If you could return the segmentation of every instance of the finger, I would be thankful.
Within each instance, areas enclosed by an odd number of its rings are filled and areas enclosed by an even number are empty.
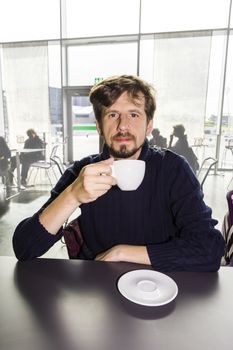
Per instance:
[[[102,254],[98,254],[95,258],[96,261],[100,261],[102,258]]]
[[[114,160],[114,159],[111,155],[110,158],[107,159],[103,161],[100,161],[106,164],[113,164]]]
[[[99,175],[85,175],[83,179],[83,184],[84,188],[93,188],[96,186],[100,185],[101,186],[102,184],[104,189],[105,187],[103,186],[110,186],[109,188],[112,186],[116,185],[116,179],[113,177],[109,175],[103,175],[97,174]]]
[[[90,175],[93,174],[99,175],[100,174],[111,174],[111,170],[112,171],[110,166],[113,162],[113,158],[109,158],[109,159],[102,161],[101,161],[97,163],[87,165],[84,169],[85,173]]]
[[[83,186],[84,191],[86,199],[92,201],[96,200],[98,198],[106,193],[111,189],[112,185],[100,183],[91,183],[93,184]]]
[[[116,178],[111,175],[107,175],[103,173],[97,176],[96,177],[96,183],[100,184],[104,184],[108,185],[113,186],[117,184]]]
[[[96,256],[95,260],[98,261],[105,261],[105,254],[100,254]]]
[[[94,187],[90,190],[85,192],[90,196],[99,197],[101,196],[110,190],[111,186],[104,186],[98,185]]]

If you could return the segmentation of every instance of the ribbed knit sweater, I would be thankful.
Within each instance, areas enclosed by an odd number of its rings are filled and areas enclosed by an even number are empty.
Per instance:
[[[141,245],[146,246],[152,266],[159,271],[171,271],[175,270],[192,271],[217,271],[224,251],[224,241],[220,232],[214,228],[218,221],[211,218],[212,211],[204,202],[199,182],[185,159],[169,150],[159,150],[149,147],[147,140],[142,148],[139,159],[146,160],[146,171],[143,181],[136,191],[121,191],[117,186],[113,186],[107,193],[90,203],[81,205],[81,222],[82,232],[85,242],[95,256],[117,244]],[[20,260],[29,260],[42,255],[56,242],[62,237],[62,227],[56,236],[51,234],[40,224],[38,217],[40,212],[52,201],[70,184],[75,180],[81,170],[85,165],[109,158],[109,151],[105,145],[102,154],[90,156],[76,162],[67,169],[51,192],[51,196],[42,208],[33,216],[24,220],[17,226],[13,238],[13,245],[16,256]]]

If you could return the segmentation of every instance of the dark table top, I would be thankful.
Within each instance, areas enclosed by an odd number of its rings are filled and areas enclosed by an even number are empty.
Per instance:
[[[145,266],[136,264],[52,259],[39,259],[29,262],[18,262],[13,258],[0,256],[0,350],[7,350],[116,350],[204,350],[228,350],[232,344],[233,294],[233,268],[223,267],[216,273],[196,273],[182,272],[166,273],[177,282],[179,290],[178,295],[175,300],[166,305],[157,307],[148,307],[136,304],[125,299],[117,290],[117,281],[122,274],[128,271],[145,268]]]

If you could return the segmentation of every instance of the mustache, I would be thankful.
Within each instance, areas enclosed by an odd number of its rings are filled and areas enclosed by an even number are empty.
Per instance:
[[[116,134],[112,137],[113,140],[123,137],[127,137],[133,139],[135,139],[135,137],[131,134],[128,132],[122,133],[124,132],[120,132]]]

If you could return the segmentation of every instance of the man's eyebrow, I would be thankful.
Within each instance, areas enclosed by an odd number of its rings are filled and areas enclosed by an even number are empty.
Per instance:
[[[111,109],[111,107],[107,108],[106,107],[105,114],[108,113],[119,113],[119,111],[115,109]]]
[[[143,111],[141,109],[133,108],[135,109],[131,109],[127,111],[132,113],[134,112],[135,113],[141,114]]]
[[[144,112],[140,109],[136,108],[132,109],[127,110],[127,112],[132,113],[136,113],[141,114]],[[111,107],[109,108],[107,108],[104,113],[106,114],[111,113],[120,113],[120,111],[115,109],[111,109]]]

